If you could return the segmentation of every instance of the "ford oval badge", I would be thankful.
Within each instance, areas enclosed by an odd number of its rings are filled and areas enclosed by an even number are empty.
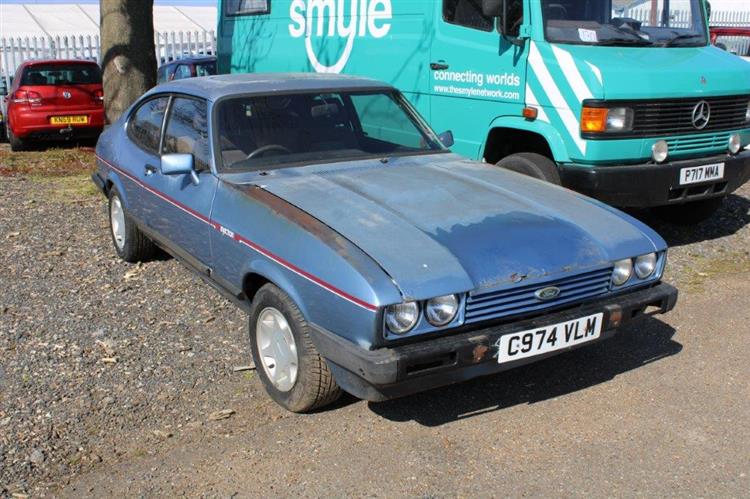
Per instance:
[[[548,301],[557,298],[561,294],[561,290],[557,287],[551,286],[536,291],[535,294],[536,298],[543,301]]]

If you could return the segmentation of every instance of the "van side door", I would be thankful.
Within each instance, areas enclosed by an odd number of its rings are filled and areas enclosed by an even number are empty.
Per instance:
[[[455,140],[453,151],[473,159],[482,159],[481,147],[486,138],[490,124],[497,116],[521,116],[525,99],[526,66],[527,52],[526,45],[516,46],[497,31],[497,19],[483,15],[481,0],[435,0],[436,31],[431,50],[430,79],[431,123],[436,132],[453,131]]]

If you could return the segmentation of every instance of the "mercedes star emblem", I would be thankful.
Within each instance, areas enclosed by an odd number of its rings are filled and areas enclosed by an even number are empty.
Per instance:
[[[711,108],[709,103],[704,100],[702,100],[694,107],[692,115],[692,123],[695,129],[701,130],[705,128],[708,124],[710,120],[711,112]]]

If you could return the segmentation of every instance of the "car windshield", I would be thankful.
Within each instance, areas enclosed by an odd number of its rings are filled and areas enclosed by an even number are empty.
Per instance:
[[[304,164],[430,153],[446,151],[437,137],[398,93],[389,91],[307,93],[231,98],[218,103],[218,139],[224,171],[260,171]]]
[[[704,0],[542,0],[546,39],[551,42],[592,45],[610,45],[656,47],[671,47],[704,46],[708,44],[703,5]]]
[[[214,75],[216,74],[216,61],[209,61],[211,62],[195,63],[196,76],[199,77]]]
[[[21,80],[21,85],[32,85],[36,86],[43,85],[102,84],[102,76],[99,67],[94,64],[36,64],[30,66],[25,69]]]

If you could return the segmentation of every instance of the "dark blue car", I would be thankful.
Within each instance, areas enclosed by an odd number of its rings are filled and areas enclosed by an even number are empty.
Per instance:
[[[649,311],[666,312],[675,306],[677,290],[660,281],[666,261],[666,244],[653,230],[617,210],[563,188],[450,153],[451,134],[436,135],[396,89],[375,80],[339,76],[279,74],[217,76],[173,82],[148,92],[102,135],[97,148],[98,170],[92,178],[109,198],[111,233],[117,254],[129,263],[149,259],[157,246],[167,250],[248,313],[252,354],[265,387],[273,399],[291,411],[307,411],[334,401],[342,389],[366,400],[382,400],[505,370],[611,336],[623,324]]]

